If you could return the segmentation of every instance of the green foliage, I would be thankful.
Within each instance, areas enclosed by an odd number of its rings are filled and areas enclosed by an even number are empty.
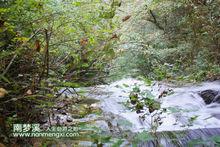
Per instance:
[[[220,8],[219,10],[220,3],[216,1],[211,2],[205,1],[191,1],[187,0],[175,1],[162,1],[158,0],[153,2],[149,8],[158,14],[157,18],[160,23],[163,27],[166,34],[170,39],[170,42],[175,45],[179,43],[190,44],[191,47],[185,48],[187,54],[180,52],[181,54],[180,65],[185,68],[177,68],[182,72],[183,70],[186,74],[193,74],[192,76],[195,80],[200,80],[210,78],[207,73],[208,72],[214,76],[220,73],[212,73],[210,67],[219,64],[218,56],[219,52],[218,48],[220,42],[216,42],[216,35],[218,36],[219,29],[218,27],[218,21],[216,15],[220,15]],[[174,65],[175,61],[169,62]],[[173,71],[173,73],[178,73],[178,71]],[[175,59],[179,58],[172,55]],[[193,73],[199,73],[195,76]]]
[[[189,124],[187,125],[191,126],[193,123],[199,116],[195,115],[197,116],[193,116],[190,118],[189,118],[188,122],[189,120]]]
[[[165,79],[170,80],[181,80],[193,82],[202,80],[219,78],[219,50],[219,21],[218,17],[220,13],[220,1],[201,1],[179,0],[169,1],[171,0],[156,0],[151,2],[139,3],[132,2],[130,4],[133,9],[131,12],[132,17],[131,17],[129,22],[122,23],[121,34],[118,50],[122,51],[120,56],[115,60],[114,65],[119,68],[117,73],[117,68],[111,72],[118,75],[122,73],[121,77],[125,75],[132,76],[140,76],[138,75],[146,76],[152,80],[161,80]]]
[[[189,147],[198,146],[196,145],[204,146],[208,146],[211,144],[209,143],[214,143],[215,146],[219,146],[220,144],[220,136],[213,136],[211,137],[204,139],[206,140],[199,139],[195,139],[189,142],[188,145]]]
[[[111,18],[115,16],[115,11],[118,5],[106,3],[101,0],[67,0],[63,1],[59,0],[0,0],[0,87],[5,89],[10,92],[7,96],[0,100],[0,107],[5,109],[0,109],[0,116],[6,114],[9,119],[12,115],[16,114],[20,121],[32,122],[36,122],[40,121],[37,117],[43,108],[49,108],[53,106],[55,98],[54,93],[57,93],[61,87],[69,87],[76,88],[80,86],[86,86],[103,82],[102,77],[106,76],[107,71],[105,67],[115,55],[114,51],[116,40],[111,38],[117,25]]]
[[[112,147],[119,147],[123,142],[123,140],[119,139],[121,140],[119,140],[112,145]]]
[[[149,133],[149,132],[144,131],[142,132],[137,134],[134,139],[133,142],[133,146],[135,147],[139,144],[138,143],[142,142],[146,142],[154,139],[154,137],[150,134]]]
[[[220,136],[214,136],[210,138],[212,139],[211,140],[215,142],[216,145],[220,145]]]
[[[77,83],[69,82],[63,82],[62,86],[60,87],[68,87],[75,88],[79,88],[81,86]]]
[[[136,93],[139,93],[140,92],[140,88],[136,85],[133,89],[132,91]]]
[[[150,113],[156,110],[159,110],[160,108],[160,103],[158,101],[154,100],[154,97],[151,92],[147,90],[143,91],[141,91],[139,87],[136,84],[133,89],[130,93],[129,97],[130,101],[129,101],[133,106],[134,104],[134,111],[135,109],[138,114],[141,110],[143,110],[144,107],[147,107],[148,108]],[[126,105],[128,105],[127,103]]]
[[[121,0],[111,0],[109,1],[97,0],[0,0],[0,87],[7,90],[8,94],[1,97],[0,102],[0,120],[5,115],[4,121],[10,125],[15,122],[23,122],[28,123],[39,121],[37,117],[44,108],[48,109],[53,107],[55,98],[54,93],[57,93],[61,87],[69,87],[74,88],[102,83],[109,70],[108,66],[112,67],[110,75],[120,78],[125,75],[134,76],[140,76],[149,86],[152,80],[174,79],[181,80],[199,81],[209,78],[218,77],[220,72],[220,58],[219,41],[220,35],[219,25],[220,5],[220,1],[206,1],[176,0],[172,1],[168,0],[155,0],[148,4],[137,3],[132,1],[134,8],[129,9],[130,18],[122,23],[120,27],[118,22],[121,16],[116,8],[121,5]],[[160,103],[156,101],[150,91],[143,91],[136,85],[130,95],[130,101],[136,111],[140,111],[145,107],[149,108],[150,112],[160,109]],[[100,146],[105,143],[111,141],[110,136],[100,136],[96,134],[93,139],[93,142]],[[145,131],[136,137],[136,142],[145,141],[151,138]],[[87,114],[87,109],[78,112],[81,118]],[[170,108],[171,112],[185,111],[178,108]],[[211,138],[219,145],[219,137]],[[198,117],[196,116],[189,119],[191,124]],[[123,141],[119,140],[114,146],[120,145]],[[129,122],[120,122],[123,124],[129,126]],[[115,34],[115,31],[120,28],[119,34]],[[129,86],[123,83],[124,88]],[[197,140],[196,143],[204,143]],[[117,57],[112,63],[111,61],[117,56]]]
[[[152,80],[151,80],[147,77],[140,76],[137,78],[145,82],[146,85],[148,86],[152,85]]]
[[[138,101],[138,94],[134,93],[131,92],[129,96],[130,100],[132,104],[136,104]]]
[[[152,99],[147,99],[145,100],[145,104],[148,108],[149,106],[149,111],[152,112],[155,110],[159,110],[160,108],[160,103]]]

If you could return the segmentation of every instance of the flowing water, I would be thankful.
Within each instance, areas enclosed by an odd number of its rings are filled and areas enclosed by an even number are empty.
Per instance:
[[[202,146],[197,143],[203,144],[203,146],[218,146],[220,135],[220,103],[214,103],[206,104],[199,93],[205,90],[211,90],[220,91],[220,81],[211,82],[207,82],[195,85],[189,85],[182,87],[167,84],[160,82],[155,82],[147,87],[145,82],[140,80],[130,78],[126,78],[108,85],[101,85],[93,87],[81,88],[75,90],[78,91],[83,91],[83,95],[91,100],[93,99],[98,101],[91,102],[91,105],[102,110],[102,115],[98,117],[95,115],[90,114],[80,119],[73,119],[73,122],[77,120],[88,122],[92,120],[93,124],[101,128],[106,134],[110,134],[113,136],[126,138],[121,146],[132,146],[135,137],[146,132],[150,132],[152,139],[137,139],[136,142],[138,146],[159,146],[159,144],[165,146],[187,146],[191,144],[193,146]],[[129,95],[137,86],[141,93],[150,93],[156,101],[160,102],[160,109],[150,113],[146,105],[140,113],[136,113],[136,111],[132,109],[132,105],[128,103],[129,99]],[[69,92],[65,92],[62,94],[69,96],[73,94]],[[104,144],[104,146],[110,146],[112,145]],[[161,96],[164,92],[166,94]],[[126,134],[128,135],[121,135]],[[86,146],[88,145],[81,145]]]
[[[161,102],[161,109],[167,109],[167,112],[161,112],[160,115],[163,123],[158,127],[157,131],[169,131],[190,129],[211,128],[216,128],[220,127],[220,104],[216,103],[212,103],[207,106],[203,100],[198,93],[205,90],[209,89],[216,90],[220,90],[220,82],[215,82],[203,83],[199,85],[189,86],[184,87],[180,88],[170,87],[164,84],[160,83],[156,83],[150,87],[144,85],[146,85],[143,81],[139,81],[134,79],[123,79],[123,80],[113,83],[109,85],[98,86],[94,88],[88,89],[89,94],[88,92],[87,96],[92,97],[101,101],[100,104],[102,110],[106,113],[111,113],[115,115],[119,116],[127,120],[132,123],[132,127],[130,129],[135,132],[140,132],[150,128],[150,123],[152,118],[156,115],[156,111],[146,116],[145,120],[140,120],[141,113],[137,114],[134,110],[133,112],[123,105],[129,99],[129,95],[133,88],[138,86],[142,92],[146,90],[151,92],[155,97],[156,100],[160,94],[164,91],[171,89],[173,90],[173,94],[159,99],[157,100]],[[195,118],[192,125],[189,125],[189,120]]]

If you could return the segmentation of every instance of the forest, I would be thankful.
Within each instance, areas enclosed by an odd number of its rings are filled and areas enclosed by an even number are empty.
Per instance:
[[[0,147],[55,147],[134,147],[183,147],[187,146],[210,147],[220,146],[220,0],[214,0],[0,0]]]

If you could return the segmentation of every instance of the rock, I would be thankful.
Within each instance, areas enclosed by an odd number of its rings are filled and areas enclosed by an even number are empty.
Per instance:
[[[136,110],[137,115],[138,114],[143,112],[140,110]]]
[[[154,112],[155,110],[152,106],[148,106],[150,107],[148,108],[150,113]]]
[[[93,142],[87,141],[79,141],[81,140],[75,142],[78,142],[74,145],[73,146],[87,147],[92,146],[93,146]]]
[[[216,95],[218,96],[215,96],[214,100],[211,102],[216,103],[220,103],[220,94]]]
[[[199,94],[203,99],[206,104],[208,104],[212,103],[215,98],[218,94],[218,91],[214,90],[205,90],[199,93]]]
[[[108,125],[108,123],[103,120],[99,120],[95,122],[95,126],[99,128],[100,128],[103,133],[105,132],[106,133],[110,133],[110,129]]]
[[[68,122],[72,122],[73,121],[72,117],[68,116],[67,115],[66,121]]]
[[[78,114],[72,114],[72,116],[74,119],[78,119],[82,118],[82,116]]]
[[[41,119],[40,122],[40,124],[44,124],[48,122],[48,120],[46,119]]]
[[[134,105],[138,102],[135,100],[131,100],[131,104]]]
[[[77,103],[80,104],[85,104],[89,105],[99,102],[99,100],[90,98],[86,98],[81,100]]]
[[[58,109],[57,112],[63,115],[67,115],[66,111],[62,109]]]
[[[99,105],[96,103],[92,104],[91,103],[90,107],[96,109],[94,108],[99,108]]]

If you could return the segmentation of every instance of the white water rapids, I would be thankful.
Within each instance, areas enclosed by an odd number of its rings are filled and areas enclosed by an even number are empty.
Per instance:
[[[76,97],[75,92],[85,95],[85,99],[95,99],[99,100],[91,105],[100,108],[102,111],[101,117],[95,114],[89,114],[84,118],[78,119],[73,117],[73,122],[76,121],[88,122],[93,121],[94,125],[104,130],[104,134],[108,134],[112,136],[121,136],[124,132],[129,134],[124,141],[121,147],[127,146],[131,146],[133,142],[132,139],[135,135],[144,131],[158,134],[156,140],[145,140],[137,142],[139,147],[153,147],[158,146],[158,143],[166,147],[187,146],[193,140],[201,139],[205,142],[206,146],[216,146],[216,144],[209,140],[212,137],[220,135],[220,104],[216,103],[206,104],[200,95],[202,91],[209,90],[220,91],[220,81],[210,82],[206,82],[199,84],[190,84],[181,87],[161,82],[155,82],[150,86],[146,86],[145,82],[143,81],[131,78],[126,78],[107,85],[100,85],[92,87],[76,88],[78,89],[61,92],[66,96],[70,98],[72,97]],[[151,93],[156,101],[159,101],[161,105],[160,109],[150,113],[147,107],[145,106],[141,114],[127,107],[133,106],[129,103],[125,103],[130,100],[129,96],[135,87],[139,87],[141,93]],[[170,95],[160,97],[162,92],[172,90]],[[65,121],[67,117],[71,117],[71,113],[67,115],[59,115],[61,119]],[[82,146],[90,146],[93,144],[86,142],[84,145],[82,140],[81,142]],[[169,136],[169,132],[174,134],[176,142],[173,141],[172,136]],[[179,135],[184,132],[185,136]]]
[[[148,86],[142,81],[130,78],[126,78],[108,85],[104,85],[93,87],[83,89],[87,91],[86,96],[94,98],[100,100],[100,106],[103,111],[106,115],[107,118],[109,114],[115,115],[116,123],[122,119],[130,122],[130,125],[126,124],[126,129],[130,130],[133,132],[141,132],[145,130],[150,130],[153,124],[155,125],[153,121],[159,116],[161,124],[157,126],[157,132],[162,131],[167,131],[195,129],[214,128],[220,128],[220,104],[214,103],[206,105],[202,98],[198,94],[198,92],[208,89],[216,90],[220,90],[220,82],[209,82],[194,86],[187,86],[179,88],[171,87],[165,85],[161,83],[156,83],[152,86]],[[129,109],[123,104],[129,99],[129,95],[132,90],[136,85],[143,91],[148,90],[157,98],[159,94],[170,87],[174,92],[174,94],[169,96],[160,98],[159,100],[161,103],[161,109],[168,109],[164,112],[157,110],[152,113],[148,113],[145,115],[145,119],[140,118],[144,113],[137,114],[136,112]]]

